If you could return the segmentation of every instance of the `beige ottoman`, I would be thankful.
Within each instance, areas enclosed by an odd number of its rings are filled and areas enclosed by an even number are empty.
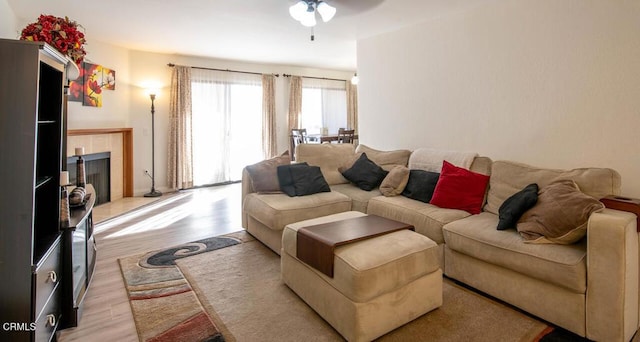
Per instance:
[[[302,262],[296,258],[296,244],[297,230],[303,227],[367,215],[360,212],[349,211],[290,224],[285,227],[283,234],[281,257],[281,268],[283,281],[346,339],[350,341],[370,341],[391,331],[442,305],[442,272],[439,266],[437,244],[425,236],[409,230],[404,230],[337,247],[335,251],[334,268],[334,277],[331,278]]]

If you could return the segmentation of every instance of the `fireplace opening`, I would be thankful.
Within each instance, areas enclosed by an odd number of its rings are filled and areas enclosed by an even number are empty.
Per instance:
[[[110,161],[110,152],[103,152],[97,153],[83,155],[85,168],[86,182],[90,184],[94,187],[96,194],[95,206],[105,203],[110,202],[111,198],[110,188],[111,190]],[[72,156],[67,158],[67,169],[69,173],[69,177],[71,184],[77,184],[76,166],[78,158],[77,156]]]

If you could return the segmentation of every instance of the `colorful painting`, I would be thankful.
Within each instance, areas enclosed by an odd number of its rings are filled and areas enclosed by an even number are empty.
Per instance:
[[[102,107],[102,90],[101,86],[102,80],[102,66],[90,63],[83,63],[84,83],[83,92],[84,90],[83,106]]]
[[[80,68],[80,76],[75,80],[69,82],[69,90],[68,101],[78,102],[82,102],[84,106],[102,107],[102,89],[115,90],[115,70],[110,69],[99,65],[86,62],[83,62]]]
[[[103,67],[102,70],[102,88],[108,90],[115,90],[115,83],[116,79],[115,74],[115,70],[110,69]]]

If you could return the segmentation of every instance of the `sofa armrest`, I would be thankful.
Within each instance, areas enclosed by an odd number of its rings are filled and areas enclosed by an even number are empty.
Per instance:
[[[241,183],[242,184],[241,195],[241,202],[242,224],[243,228],[247,229],[248,223],[248,219],[247,215],[244,210],[244,203],[246,196],[256,191],[253,188],[251,180],[248,171],[243,167]]]
[[[639,323],[639,241],[636,229],[636,216],[630,213],[609,209],[605,209],[600,212],[592,214],[589,220],[587,232],[587,266],[586,337],[591,340],[600,341],[629,341],[638,327]]]

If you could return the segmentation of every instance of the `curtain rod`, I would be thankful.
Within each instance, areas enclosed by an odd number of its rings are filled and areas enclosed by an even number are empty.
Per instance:
[[[338,81],[342,81],[346,82],[348,81],[343,79],[327,78],[321,77],[303,76],[299,76],[303,78],[316,79],[325,80]],[[283,77],[290,77],[293,75],[287,74],[283,74]]]
[[[243,71],[227,69],[210,68],[204,67],[188,66],[189,68],[196,69],[207,70],[220,71],[231,72],[247,74],[258,75],[263,75],[262,73],[254,72]],[[166,64],[170,67],[173,67],[177,65],[173,63],[172,63],[170,63]],[[278,74],[273,74],[271,74],[277,77],[281,76]]]

